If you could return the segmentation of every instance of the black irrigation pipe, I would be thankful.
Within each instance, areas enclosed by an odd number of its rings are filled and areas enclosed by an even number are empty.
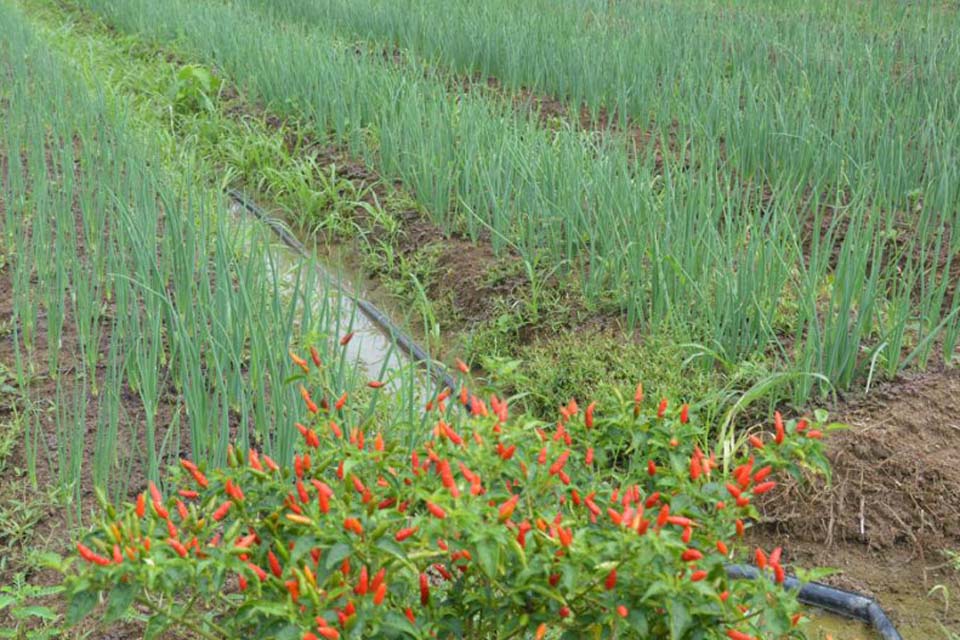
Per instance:
[[[879,635],[882,640],[904,640],[875,600],[857,593],[839,589],[815,582],[804,583],[793,577],[786,577],[783,584],[784,588],[798,591],[798,600],[806,605],[814,606],[835,614],[861,621],[871,626]],[[761,579],[764,575],[755,567],[744,565],[728,565],[726,569],[729,577],[735,579]]]
[[[457,391],[457,383],[444,367],[432,359],[427,352],[408,335],[391,321],[388,316],[370,302],[359,297],[353,291],[345,291],[354,298],[356,305],[366,317],[388,335],[411,359],[424,365],[433,373],[438,382],[452,390]],[[227,189],[227,195],[260,221],[267,225],[284,244],[304,258],[312,257],[304,246],[284,225],[269,215],[241,191],[234,189]]]
[[[883,640],[904,640],[874,599],[856,593],[834,588],[817,582],[803,583],[792,577],[787,577],[784,582],[784,588],[798,590],[798,601],[842,616],[859,620],[872,626]],[[387,315],[370,302],[353,295],[356,305],[366,317],[392,338],[395,342],[410,358],[427,366],[434,374],[438,381],[453,391],[457,388],[455,380],[444,367],[431,359],[427,352],[401,329],[391,322]],[[247,211],[270,228],[283,243],[303,257],[310,258],[310,254],[303,245],[285,226],[270,216],[243,193],[235,189],[228,189],[227,194]],[[734,579],[758,579],[764,575],[754,567],[743,565],[727,565],[727,575]]]

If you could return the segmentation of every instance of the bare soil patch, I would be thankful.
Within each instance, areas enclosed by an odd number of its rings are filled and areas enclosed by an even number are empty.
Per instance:
[[[905,638],[942,637],[942,626],[960,632],[960,608],[944,606],[943,594],[928,598],[928,590],[941,583],[953,594],[960,592],[960,575],[947,567],[943,550],[960,550],[960,370],[946,370],[909,376],[885,385],[865,397],[855,398],[833,408],[832,417],[851,426],[849,430],[833,433],[826,442],[833,471],[833,484],[818,490],[793,485],[764,505],[762,521],[752,534],[763,546],[783,545],[789,561],[800,566],[828,566],[842,570],[828,582],[876,596],[900,626]]]

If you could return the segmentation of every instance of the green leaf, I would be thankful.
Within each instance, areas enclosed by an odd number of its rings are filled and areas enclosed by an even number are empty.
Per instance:
[[[150,618],[144,631],[144,640],[153,640],[158,637],[171,625],[172,621],[168,617],[161,613],[159,613],[154,615]]]
[[[338,543],[327,551],[326,556],[325,566],[328,571],[332,569],[338,565],[351,554],[351,547],[344,543]]]
[[[45,620],[53,620],[57,618],[58,614],[48,607],[42,606],[25,606],[27,607],[14,608],[13,613],[14,617],[21,619],[29,617],[38,618]]]
[[[667,608],[670,615],[670,624],[671,640],[681,640],[692,623],[692,619],[686,607],[682,602],[676,600],[672,600],[667,603]]]
[[[0,596],[0,611],[12,604],[18,601],[14,596]]]
[[[108,606],[105,619],[108,623],[117,620],[124,614],[133,602],[135,595],[135,590],[133,585],[129,583],[121,583],[111,590],[108,601]]]
[[[294,548],[291,553],[290,558],[290,564],[299,564],[299,560],[316,544],[316,539],[311,535],[304,535],[298,537],[295,542]]]
[[[385,536],[378,539],[375,544],[376,547],[394,556],[402,561],[406,560],[406,553],[404,549],[390,537]]]
[[[498,569],[500,558],[500,547],[496,542],[488,537],[483,537],[477,543],[478,561],[481,568],[488,577],[495,578],[498,574]]]
[[[81,591],[76,593],[71,597],[67,614],[67,625],[74,625],[91,612],[98,602],[98,594],[93,591]]]
[[[647,620],[644,609],[635,607],[636,608],[631,609],[627,621],[632,627],[638,631],[638,637],[644,638],[649,636],[649,629]]]

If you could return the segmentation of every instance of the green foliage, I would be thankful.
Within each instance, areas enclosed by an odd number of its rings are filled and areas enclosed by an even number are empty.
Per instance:
[[[500,356],[483,353],[504,353],[481,342],[475,343],[470,351],[490,374],[495,385],[527,393],[522,401],[526,410],[538,416],[549,415],[571,398],[593,398],[602,403],[614,398],[617,393],[624,396],[631,394],[636,380],[649,380],[651,385],[647,390],[651,397],[667,396],[685,399],[705,398],[721,385],[722,379],[716,372],[683,363],[689,352],[665,335],[651,334],[634,340],[612,331],[582,330],[577,332],[564,332],[537,340],[512,352]]]
[[[222,80],[214,75],[211,71],[202,66],[194,64],[182,66],[171,86],[170,93],[175,112],[182,115],[193,113],[203,110],[210,112],[216,110],[215,102],[218,98],[222,85]]]
[[[772,580],[730,581],[723,564],[758,557],[741,543],[744,521],[756,516],[751,497],[775,488],[774,474],[826,469],[817,424],[777,422],[777,438],[736,453],[736,468],[724,475],[699,441],[705,430],[686,404],[673,409],[638,399],[582,408],[570,401],[553,425],[510,418],[508,405],[492,395],[487,402],[463,389],[459,404],[471,407],[471,418],[442,392],[427,411],[433,436],[409,449],[371,426],[340,428],[342,404],[328,409],[313,407],[311,398],[335,394],[311,368],[303,395],[309,411],[293,461],[277,463],[256,450],[232,450],[224,468],[183,462],[167,498],[154,485],[133,504],[103,504],[104,517],[78,544],[82,560],[70,560],[71,621],[88,612],[99,594],[106,594],[108,615],[120,615],[134,602],[150,609],[160,620],[185,627],[203,637],[433,637],[507,637],[553,630],[567,637],[669,637],[681,640],[724,638],[731,627],[764,638],[802,637],[793,619],[799,611],[795,596],[778,585],[784,575],[777,550],[761,559]]]
[[[65,592],[65,587],[61,585],[47,586],[39,586],[28,583],[23,574],[16,574],[10,584],[0,586],[0,614],[7,614],[15,621],[13,627],[0,629],[0,638],[21,640],[32,639],[42,640],[62,638],[68,631],[63,623],[61,615],[52,607],[37,602],[46,601],[53,604],[55,598]]]

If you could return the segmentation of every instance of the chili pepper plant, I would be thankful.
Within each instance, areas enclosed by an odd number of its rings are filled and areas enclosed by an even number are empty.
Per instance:
[[[731,639],[804,637],[796,595],[781,587],[786,571],[780,550],[747,549],[742,535],[756,513],[754,497],[775,490],[782,474],[802,477],[805,470],[828,473],[817,424],[802,419],[785,421],[777,414],[769,436],[752,436],[726,473],[702,439],[705,430],[687,406],[644,400],[643,390],[611,407],[569,401],[552,424],[512,416],[505,400],[446,389],[426,404],[427,427],[414,448],[386,436],[372,423],[350,424],[349,393],[335,396],[319,386],[316,362],[292,355],[303,370],[304,420],[294,426],[303,436],[291,460],[275,460],[262,451],[230,449],[227,467],[209,468],[182,459],[165,492],[153,484],[131,502],[112,506],[102,497],[103,519],[76,544],[80,556],[67,559],[71,620],[78,620],[104,601],[107,620],[122,616],[132,604],[151,613],[147,637],[177,625],[202,638],[491,638],[550,637]],[[769,580],[728,580],[726,563],[756,562]],[[383,393],[375,380],[364,393]]]

